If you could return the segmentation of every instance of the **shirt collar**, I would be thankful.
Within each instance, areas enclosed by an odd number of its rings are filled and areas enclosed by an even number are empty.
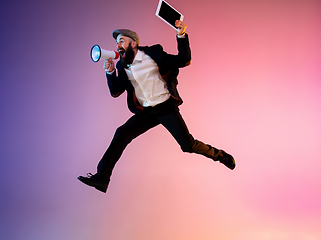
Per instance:
[[[143,55],[142,51],[138,50],[133,62],[133,64],[136,60],[137,61],[141,62],[143,59]]]

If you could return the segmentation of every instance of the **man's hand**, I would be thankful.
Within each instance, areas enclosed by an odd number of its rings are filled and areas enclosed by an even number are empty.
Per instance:
[[[108,58],[110,59],[105,59],[103,67],[106,73],[110,73],[114,71],[115,67],[115,65],[113,61],[112,62],[112,58]]]
[[[180,21],[181,20],[176,20],[175,23],[175,27],[179,28],[178,29],[178,30],[177,34],[179,35],[183,35],[185,32],[185,30],[187,27],[184,22]]]

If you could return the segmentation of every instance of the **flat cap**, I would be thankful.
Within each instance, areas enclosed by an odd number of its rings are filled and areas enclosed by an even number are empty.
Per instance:
[[[112,34],[114,39],[117,39],[118,35],[120,34],[131,38],[138,43],[136,44],[139,45],[139,38],[136,32],[132,31],[128,29],[116,29],[118,30],[114,30]]]

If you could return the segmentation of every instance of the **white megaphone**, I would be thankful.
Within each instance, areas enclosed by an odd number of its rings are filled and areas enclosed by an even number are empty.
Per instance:
[[[101,59],[110,59],[108,58],[117,59],[119,57],[119,53],[115,51],[111,51],[103,49],[101,49],[99,45],[96,44],[91,48],[90,55],[93,62],[97,62]]]

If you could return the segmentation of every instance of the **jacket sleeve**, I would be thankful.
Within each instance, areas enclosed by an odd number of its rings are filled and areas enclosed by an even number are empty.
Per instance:
[[[188,35],[189,34],[185,33],[185,37],[183,38],[181,38],[177,37],[177,43],[178,53],[177,57],[180,64],[179,68],[180,67],[184,67],[189,65],[191,61],[191,50],[190,48]]]
[[[111,74],[106,73],[107,80],[107,84],[108,86],[112,97],[117,97],[121,95],[125,90],[125,89],[123,85],[120,81],[116,74],[116,70]]]
[[[189,35],[185,34],[185,38],[178,38],[177,36],[177,46],[178,54],[174,55],[175,54],[169,54],[165,52],[162,49],[161,54],[161,58],[160,65],[159,66],[163,69],[160,69],[161,75],[169,71],[172,71],[179,68],[182,68],[189,65],[191,61],[191,49],[190,49],[188,36]]]

